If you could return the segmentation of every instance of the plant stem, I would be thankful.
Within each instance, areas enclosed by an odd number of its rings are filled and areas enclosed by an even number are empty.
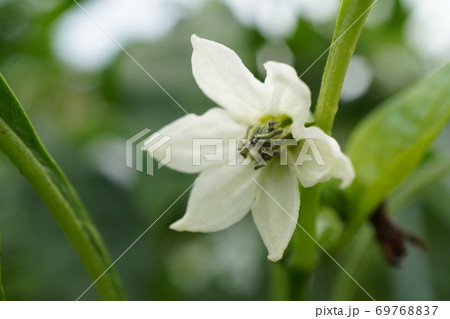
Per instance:
[[[308,300],[308,289],[312,272],[314,268],[317,246],[312,238],[315,238],[315,232],[317,213],[318,213],[321,187],[316,185],[315,187],[305,188],[300,187],[301,200],[301,205],[299,217],[299,226],[294,233],[292,241],[294,249],[293,255],[289,265],[291,289],[290,294],[292,300]]]
[[[350,60],[355,50],[357,42],[371,8],[374,4],[376,0],[342,0],[330,50],[322,79],[321,87],[315,111],[315,115],[316,125],[330,135],[335,116],[337,112],[339,99],[345,76]]]
[[[44,147],[23,109],[6,82],[0,74],[0,148],[10,159],[28,181],[42,200],[46,205],[73,246],[87,271],[93,280],[98,279],[112,263],[106,248],[94,224],[74,188],[65,175]],[[114,269],[109,269],[95,285],[103,299],[110,300],[124,300],[124,293],[117,275]]]
[[[284,265],[279,262],[275,263],[270,262],[269,265],[270,282],[269,283],[271,288],[269,294],[270,300],[280,301],[284,301],[290,299],[290,282],[289,275],[284,266]]]
[[[293,236],[293,242],[295,246],[295,251],[292,259],[291,266],[292,267],[298,270],[307,271],[307,272],[313,269],[315,260],[316,243],[311,238],[311,237],[315,238],[315,231],[317,212],[318,214],[321,186],[314,186],[316,187],[306,188],[300,187],[301,200],[301,205],[299,217],[299,223],[300,227],[297,228]]]
[[[331,45],[324,72],[314,115],[317,126],[324,130],[327,134],[331,134],[333,124],[335,116],[338,110],[338,103],[346,72],[352,56],[356,48],[356,45],[368,15],[371,9],[377,0],[342,0]],[[343,235],[348,238],[350,233]]]
[[[323,77],[315,112],[316,125],[330,135],[337,109],[340,95],[348,65],[371,7],[377,0],[342,0],[330,49]],[[314,268],[316,251],[315,234],[315,225],[319,206],[321,187],[316,186],[311,188],[300,188],[301,204],[299,222],[302,229],[296,229],[292,239],[293,255],[289,265],[285,270],[289,277],[280,275],[281,268],[274,268],[277,273],[274,280],[277,287],[286,287],[289,283],[290,299],[295,300],[308,300],[308,290],[311,274]],[[284,281],[283,285],[278,281]]]

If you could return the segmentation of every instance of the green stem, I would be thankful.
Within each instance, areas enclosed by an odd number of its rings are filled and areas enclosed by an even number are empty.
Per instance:
[[[293,242],[295,249],[291,263],[292,268],[305,272],[309,272],[314,268],[315,260],[315,254],[317,245],[312,238],[315,238],[315,232],[317,213],[318,215],[321,187],[316,185],[315,187],[307,188],[300,187],[301,201],[301,206],[299,216],[299,223],[300,227],[297,228],[293,236]]]
[[[312,270],[306,271],[296,269],[292,269],[289,273],[290,288],[289,293],[289,300],[294,301],[305,301],[309,300],[309,291],[311,280],[312,274]]]
[[[290,292],[290,300],[307,300],[311,275],[315,265],[316,253],[317,245],[313,239],[315,236],[316,220],[319,208],[320,195],[321,189],[320,185],[309,188],[304,188],[300,187],[301,201],[301,205],[299,217],[299,226],[294,233],[292,241],[293,248],[293,254],[289,264],[289,274],[291,287]]]
[[[315,112],[316,125],[330,135],[337,110],[340,94],[350,60],[369,12],[376,0],[342,0],[334,34],[323,77]],[[283,274],[282,269],[278,266],[272,270],[274,281],[275,287],[289,287],[291,300],[306,300],[308,296],[308,290],[311,274],[314,268],[317,245],[312,238],[315,238],[315,225],[319,206],[321,186],[315,187],[301,189],[301,207],[299,221],[301,227],[297,228],[292,239],[293,255],[289,265],[285,269],[287,276]]]
[[[10,159],[28,181],[46,205],[72,244],[87,271],[93,280],[98,279],[111,264],[107,250],[95,226],[75,190],[67,178],[42,144],[34,129],[20,104],[3,77],[0,77],[0,148]],[[96,286],[102,297],[107,300],[124,300],[124,294],[117,275],[114,269],[110,269],[97,281]]]
[[[290,282],[289,275],[285,268],[283,264],[279,262],[275,263],[270,262],[269,265],[270,291],[270,300],[279,301],[284,301],[289,300],[290,296],[289,292],[290,290]]]
[[[330,135],[337,110],[340,94],[342,88],[349,62],[355,50],[357,42],[371,8],[374,4],[376,0],[342,0],[330,50],[322,79],[321,87],[315,111],[315,115],[316,125]]]
[[[358,40],[368,15],[376,0],[342,0],[330,50],[324,72],[314,116],[317,125],[328,134],[331,134],[333,124],[335,116],[338,110],[338,102],[348,66],[355,49]],[[343,235],[346,237],[353,236],[353,234],[348,233]],[[356,224],[349,227],[360,227]]]
[[[314,268],[317,245],[311,237],[315,238],[316,219],[319,207],[319,200],[321,188],[319,185],[311,188],[304,188],[300,187],[301,203],[299,222],[300,227],[297,227],[291,241],[291,255],[289,260],[284,263],[279,262],[270,266],[271,300],[308,300],[308,295],[312,272]]]

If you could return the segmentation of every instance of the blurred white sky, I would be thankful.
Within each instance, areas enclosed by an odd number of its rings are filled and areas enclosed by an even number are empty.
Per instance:
[[[82,3],[86,9],[105,30],[124,46],[133,41],[154,41],[165,36],[173,30],[180,18],[200,12],[206,0],[91,0]],[[335,19],[338,8],[338,0],[323,0],[319,3],[315,0],[222,0],[240,22],[247,26],[256,28],[269,38],[281,39],[290,35],[294,30],[297,18],[301,16],[316,23],[321,23]],[[64,62],[79,69],[95,71],[104,67],[119,53],[120,49],[80,8],[74,6],[55,24],[53,45],[56,55]],[[402,0],[412,11],[405,36],[408,43],[421,54],[440,63],[450,59],[450,20],[448,16],[450,9],[450,0]],[[368,23],[369,27],[383,21],[390,13],[392,5],[380,0],[375,6]]]

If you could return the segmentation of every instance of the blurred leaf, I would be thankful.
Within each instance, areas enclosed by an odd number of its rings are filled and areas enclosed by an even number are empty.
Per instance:
[[[67,178],[45,149],[36,133],[23,109],[6,82],[0,74],[0,148],[7,155],[33,187],[37,193],[47,206],[73,245],[90,276],[95,280],[112,264],[102,240],[76,192]],[[120,284],[116,274],[112,268],[98,281],[97,286],[103,298],[115,300],[124,298]]]
[[[351,204],[351,221],[349,228],[355,230],[384,199],[419,163],[429,146],[448,122],[450,117],[450,64],[430,77],[389,99],[358,125],[350,138],[348,152],[356,171],[356,178],[349,192]],[[353,232],[349,231],[345,235],[349,239]]]
[[[429,185],[444,176],[450,173],[450,162],[448,154],[433,154],[432,158],[428,158],[423,162],[418,169],[408,176],[389,198],[389,211],[395,214],[404,206],[417,199],[417,196],[427,190]],[[442,217],[447,217],[449,227],[450,225],[450,214]]]
[[[436,204],[433,209],[429,208],[422,213],[425,229],[431,230],[424,237],[431,248],[431,254],[427,259],[432,263],[440,264],[429,269],[430,273],[435,274],[435,269],[442,268],[447,269],[449,264],[445,253],[440,251],[445,249],[438,244],[437,237],[441,242],[446,242],[442,237],[448,238],[450,223],[450,216],[446,209],[448,207],[447,196],[442,196],[443,190],[435,188],[441,178],[450,172],[450,162],[445,152],[441,152],[430,157],[412,174],[408,176],[389,198],[388,211],[394,216],[408,214],[407,220],[411,220],[410,212],[416,210],[411,208],[414,202],[426,202]],[[373,234],[368,225],[359,230],[341,259],[343,267],[352,275],[363,274],[372,261],[370,255],[375,252],[370,247],[374,244]],[[330,300],[355,300],[358,290],[349,280],[347,275],[342,272],[337,275],[335,284],[333,288]],[[385,281],[386,274],[382,272],[378,275],[371,271],[369,276],[374,277],[381,282]],[[407,298],[404,294],[400,294],[397,289],[392,296],[393,299],[402,297]],[[392,269],[392,278],[400,277],[396,269]],[[439,218],[439,226],[429,227],[430,223],[434,222]],[[407,263],[409,256],[402,267],[411,268],[411,262]],[[438,280],[434,285],[445,286],[445,282]],[[442,279],[446,271],[436,274]],[[420,210],[425,209],[420,204]],[[375,269],[371,263],[370,269]],[[404,271],[411,272],[410,268]],[[391,288],[386,287],[385,292]]]
[[[5,294],[3,288],[2,282],[1,269],[1,254],[0,257],[0,301],[4,301],[5,299]],[[1,252],[1,235],[0,237],[0,254]]]
[[[343,225],[341,220],[337,212],[330,207],[324,206],[320,208],[317,216],[316,225],[316,235],[319,242],[324,249],[328,251],[333,249],[343,230]]]
[[[428,186],[425,194],[422,217],[421,220],[424,232],[423,236],[426,240],[427,244],[430,248],[430,252],[427,260],[430,285],[433,291],[433,300],[449,300],[450,294],[449,295],[450,276],[448,276],[448,269],[450,269],[450,255],[448,252],[448,243],[450,239],[450,216],[448,207],[450,206],[450,191],[448,187],[448,176],[442,175],[440,180]]]
[[[329,300],[338,301],[355,300],[355,295],[360,289],[349,277],[346,272],[350,273],[353,277],[357,277],[358,283],[362,278],[368,265],[369,260],[368,256],[371,251],[369,248],[373,238],[372,231],[368,227],[364,227],[359,230],[351,244],[344,254],[340,258],[340,263],[347,272],[340,271],[336,272],[333,285],[330,291]],[[368,292],[372,294],[372,291]]]

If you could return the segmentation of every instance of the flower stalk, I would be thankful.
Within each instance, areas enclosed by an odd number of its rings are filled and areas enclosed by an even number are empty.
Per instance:
[[[327,134],[331,134],[334,119],[337,112],[340,94],[350,60],[355,50],[357,42],[370,10],[377,0],[342,0],[332,41],[323,76],[320,90],[314,114],[315,124]],[[292,246],[294,251],[292,261],[288,271],[291,282],[296,282],[296,289],[290,291],[291,299],[298,300],[307,300],[308,290],[311,274],[314,268],[317,245],[312,238],[315,238],[316,219],[319,207],[321,187],[318,185],[313,187],[301,189],[301,196],[302,204],[299,216],[299,222],[302,229],[297,229],[293,236]]]
[[[315,117],[316,125],[330,135],[335,116],[338,110],[338,102],[348,66],[356,47],[356,45],[370,10],[377,0],[342,0],[332,41],[323,76],[321,86],[315,111]]]

